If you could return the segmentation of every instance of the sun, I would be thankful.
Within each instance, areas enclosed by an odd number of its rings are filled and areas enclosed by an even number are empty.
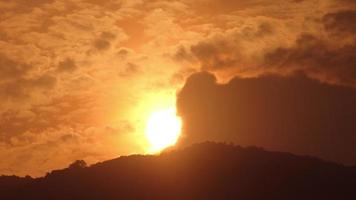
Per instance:
[[[150,115],[147,121],[146,130],[146,136],[150,145],[150,149],[149,152],[153,153],[158,152],[170,146],[173,146],[177,141],[180,135],[181,131],[182,123],[181,118],[177,116],[174,108],[169,108],[154,112]]]

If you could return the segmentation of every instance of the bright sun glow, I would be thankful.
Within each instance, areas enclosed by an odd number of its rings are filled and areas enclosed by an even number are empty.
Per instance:
[[[170,146],[174,145],[177,141],[179,137],[181,130],[182,123],[180,118],[177,116],[174,108],[167,109],[161,110],[155,112],[151,114],[147,122],[146,131],[146,135],[148,140],[150,144],[150,152],[158,152]]]

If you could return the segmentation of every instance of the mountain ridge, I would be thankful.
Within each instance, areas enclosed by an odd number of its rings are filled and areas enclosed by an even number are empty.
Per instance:
[[[34,179],[29,177],[24,178],[12,177],[0,177],[0,194],[7,199],[103,199],[238,199],[321,199],[355,199],[356,195],[354,188],[356,184],[356,168],[344,166],[340,164],[326,161],[309,156],[299,156],[288,153],[267,151],[256,147],[244,147],[219,143],[207,142],[197,144],[181,149],[164,152],[159,155],[138,155],[124,156],[92,165],[88,167],[79,161],[65,169],[55,170],[43,177]]]

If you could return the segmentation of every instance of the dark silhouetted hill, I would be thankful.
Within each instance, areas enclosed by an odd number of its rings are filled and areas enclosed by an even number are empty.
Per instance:
[[[0,200],[87,200],[98,199],[102,200],[121,199],[220,199],[259,200],[287,200],[301,199],[305,200],[332,199],[338,200],[343,199],[356,199],[356,169],[306,156],[296,156],[288,153],[270,152],[254,147],[244,148],[237,146],[212,143],[200,143],[184,149],[161,153],[157,156],[148,156],[136,155],[118,158],[93,165],[88,168],[83,160],[75,162],[66,169],[53,171],[42,178],[32,179],[33,178],[0,177]]]

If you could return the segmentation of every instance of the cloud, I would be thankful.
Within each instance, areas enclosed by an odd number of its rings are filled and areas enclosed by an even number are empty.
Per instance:
[[[330,13],[326,14],[323,18],[323,23],[325,27],[325,29],[332,32],[336,34],[344,34],[342,33],[356,34],[356,30],[355,26],[353,26],[356,21],[356,10],[342,10],[342,11]]]
[[[258,76],[262,74],[270,72],[282,74],[291,73],[298,71],[304,71],[307,75],[325,82],[356,87],[355,58],[355,54],[356,40],[354,26],[352,26],[356,21],[356,14],[355,10],[326,10],[321,13],[313,14],[305,13],[304,19],[281,19],[270,16],[266,17],[246,17],[241,23],[239,16],[222,18],[225,20],[236,23],[235,27],[223,27],[226,29],[218,29],[207,37],[202,38],[197,42],[177,48],[176,52],[173,56],[173,59],[182,63],[186,62],[198,65],[200,69],[216,73],[242,76]]]
[[[30,98],[36,99],[36,97],[42,96],[41,92],[42,93],[54,88],[57,81],[56,77],[48,73],[42,73],[34,75],[35,67],[33,64],[29,64],[25,62],[17,61],[14,59],[4,55],[5,54],[1,54],[0,57],[0,96],[2,99],[1,105],[3,109],[0,113],[5,112],[10,108],[5,104],[9,103],[15,105],[18,103],[30,105],[33,102],[27,102]],[[22,105],[17,105],[18,109],[21,109]]]
[[[76,63],[74,62],[76,61],[70,58],[68,58],[60,62],[59,63],[57,69],[60,72],[70,72],[74,71],[77,67]]]
[[[226,71],[234,71],[235,74],[244,75],[253,72],[260,71],[259,66],[263,61],[265,53],[282,46],[288,46],[296,35],[290,31],[282,21],[267,17],[253,17],[245,19],[244,17],[238,16],[232,17],[221,18],[226,23],[234,23],[224,29],[212,30],[210,34],[206,37],[200,38],[195,42],[178,46],[172,58],[183,65],[189,65],[197,69],[198,68],[218,73]]]
[[[274,33],[274,28],[269,22],[265,21],[264,22],[260,22],[253,26],[247,26],[240,29],[234,29],[223,34],[222,35],[218,34],[209,39],[204,40],[194,45],[190,49],[194,57],[196,57],[200,64],[203,70],[218,70],[226,68],[237,67],[241,67],[251,61],[251,56],[247,54],[245,50],[249,51],[254,47],[249,46],[255,40],[261,40],[261,38],[265,38]],[[184,51],[179,51],[178,55],[183,55]]]
[[[318,156],[325,159],[337,161],[349,164],[356,164],[354,145],[356,141],[355,129],[356,109],[354,105],[356,101],[356,91],[351,88],[325,84],[315,80],[307,78],[303,73],[285,77],[274,75],[267,75],[256,78],[235,78],[224,84],[218,84],[214,75],[206,72],[202,72],[191,75],[178,95],[177,108],[184,121],[184,134],[181,143],[189,143],[207,140],[233,142],[243,145],[254,145],[276,150]]]
[[[295,46],[288,48],[279,48],[265,55],[265,66],[277,68],[278,70],[285,71],[296,71],[301,70],[313,76],[320,78],[320,80],[356,87],[356,56],[354,53],[356,50],[356,43],[339,47],[334,47],[322,40],[312,35],[302,35],[296,42]]]
[[[94,47],[99,50],[106,50],[110,48],[111,44],[110,42],[114,40],[116,37],[117,36],[109,32],[103,32],[98,39],[96,39],[94,43]]]
[[[21,77],[31,70],[34,67],[30,65],[25,63],[20,63],[13,60],[2,54],[0,54],[0,74],[1,82],[3,82],[10,79],[15,79]]]

